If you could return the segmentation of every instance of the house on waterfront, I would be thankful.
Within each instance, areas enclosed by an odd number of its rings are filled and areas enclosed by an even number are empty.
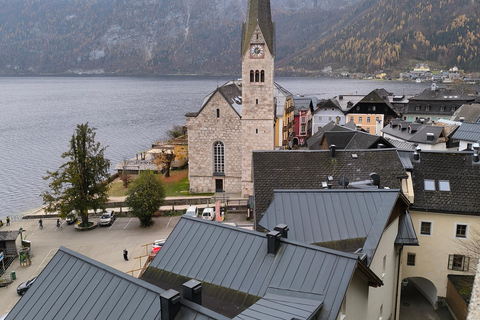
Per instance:
[[[281,86],[277,83],[274,83],[274,90],[275,116],[275,149],[281,149],[285,148],[289,144],[287,143],[288,137],[288,129],[289,125],[294,120],[290,120],[289,114],[290,110],[294,107],[293,95],[287,90]]]
[[[326,125],[331,122],[333,122],[337,125],[341,125],[345,124],[345,115],[337,99],[334,98],[330,99],[319,101],[313,113],[312,118],[312,135],[313,135]]]
[[[449,120],[452,116],[462,105],[473,103],[477,97],[477,93],[466,94],[458,89],[451,87],[442,88],[438,87],[436,83],[432,83],[431,88],[425,90],[419,94],[409,98],[409,102],[403,111],[402,119],[408,121],[419,121],[423,120],[425,123],[431,120],[435,121],[439,119],[444,119]]]
[[[186,114],[186,124],[188,131],[189,169],[190,193],[201,193],[221,192],[239,194],[245,197],[253,194],[251,155],[253,150],[273,150],[276,144],[275,137],[277,130],[275,126],[276,113],[274,99],[274,89],[275,28],[271,18],[270,1],[265,0],[257,1],[248,1],[247,17],[243,27],[241,51],[242,61],[242,81],[231,81],[220,87],[207,96],[199,111]]]
[[[294,129],[295,135],[293,145],[301,146],[305,146],[307,139],[311,136],[312,132],[313,112],[317,105],[318,101],[317,97],[311,97],[295,96],[294,99]],[[297,144],[294,142],[298,142]]]

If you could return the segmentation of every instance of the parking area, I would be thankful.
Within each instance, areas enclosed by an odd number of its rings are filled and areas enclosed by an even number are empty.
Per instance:
[[[154,218],[154,225],[147,228],[141,228],[138,218],[117,218],[111,226],[100,227],[87,231],[76,231],[73,224],[68,226],[64,221],[59,229],[56,225],[56,218],[43,219],[43,229],[39,228],[38,220],[24,220],[12,222],[10,226],[3,226],[1,231],[11,231],[23,229],[22,238],[31,241],[32,259],[30,266],[21,266],[17,258],[7,271],[7,275],[15,270],[16,280],[7,287],[0,288],[0,317],[11,309],[20,298],[16,292],[16,287],[21,283],[39,274],[55,254],[59,247],[63,246],[124,272],[128,273],[129,271],[140,267],[140,256],[144,256],[152,250],[151,244],[156,240],[167,238],[180,218],[180,215],[172,217],[162,217]],[[129,260],[125,262],[123,255],[123,249],[127,249]],[[20,237],[18,237],[16,246],[20,246]],[[94,217],[91,221],[97,222],[98,218]],[[144,263],[145,257],[141,262]]]

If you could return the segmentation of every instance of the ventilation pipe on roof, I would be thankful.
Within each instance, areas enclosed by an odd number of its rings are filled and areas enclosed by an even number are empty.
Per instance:
[[[385,145],[381,143],[380,143],[378,144],[377,145],[377,149],[381,149],[385,148]]]
[[[182,284],[182,288],[183,298],[187,300],[191,301],[197,304],[202,305],[202,286],[201,282],[194,279],[192,279]]]
[[[160,295],[161,309],[161,320],[174,320],[178,313],[180,309],[180,293],[177,291],[171,289],[164,292]]]
[[[286,239],[288,238],[288,233],[289,229],[287,225],[285,224],[279,224],[273,229],[276,231],[280,232],[281,236]]]
[[[276,254],[280,246],[281,233],[278,231],[273,230],[268,233],[267,233],[268,253],[269,254]]]
[[[477,163],[480,162],[480,144],[479,142],[475,142],[477,143],[474,143],[472,147],[473,147],[474,151],[473,158],[473,162]]]
[[[331,146],[330,144],[330,153],[332,158],[335,158],[336,145],[332,144]]]
[[[420,154],[421,148],[418,146],[417,146],[414,151],[413,156],[413,160],[415,161],[419,161],[420,159]]]
[[[376,188],[380,188],[380,176],[376,173],[374,172],[370,174],[370,178],[371,178],[373,186],[374,185],[378,187]]]

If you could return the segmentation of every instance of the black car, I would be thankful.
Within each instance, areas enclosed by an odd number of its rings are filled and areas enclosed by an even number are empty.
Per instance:
[[[17,294],[21,295],[21,296],[25,294],[25,293],[31,286],[35,281],[37,277],[35,277],[31,279],[20,284],[17,288]]]

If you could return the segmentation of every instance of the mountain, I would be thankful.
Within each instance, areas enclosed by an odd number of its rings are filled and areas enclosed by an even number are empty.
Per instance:
[[[240,48],[241,24],[245,18],[247,0],[0,0],[0,75],[104,73],[115,74],[240,74]],[[414,66],[416,62],[428,62],[431,67],[444,68],[455,65],[464,70],[478,70],[479,4],[472,0],[272,0],[272,14],[276,25],[277,43],[276,58],[277,74],[311,74],[328,67],[360,72],[375,72],[382,69],[398,72]]]
[[[346,68],[352,71],[373,73],[385,69],[393,73],[410,70],[419,62],[427,62],[432,69],[446,69],[455,66],[466,71],[479,71],[479,60],[480,4],[474,0],[364,0],[344,13],[325,34],[313,40],[294,56],[280,60],[277,66],[297,71],[302,70],[320,70],[328,66],[335,68]]]

